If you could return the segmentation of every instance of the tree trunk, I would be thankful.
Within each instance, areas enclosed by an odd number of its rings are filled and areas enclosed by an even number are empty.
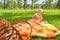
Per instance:
[[[32,1],[32,2],[31,8],[32,10],[34,5],[33,0]]]
[[[24,0],[24,9],[26,9],[26,1],[28,0]]]
[[[60,0],[58,0],[57,7],[59,10],[60,8]]]
[[[4,10],[6,8],[5,1],[5,0],[4,1]]]

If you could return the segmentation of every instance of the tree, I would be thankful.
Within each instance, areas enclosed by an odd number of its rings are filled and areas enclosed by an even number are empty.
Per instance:
[[[4,10],[6,7],[6,0],[4,0]]]
[[[31,4],[26,4],[26,8],[29,9],[31,8]]]
[[[41,5],[41,8],[45,8],[45,1],[43,1]]]
[[[58,0],[57,7],[59,10],[60,8],[60,0]]]
[[[11,0],[12,4],[12,9],[14,9],[15,5],[15,0]]]
[[[0,3],[0,9],[3,9],[4,7],[4,5],[1,1]]]
[[[22,0],[18,0],[18,4],[17,2],[19,8],[23,7],[22,6],[22,2],[21,4]]]
[[[51,8],[51,4],[52,0],[46,0],[45,5],[44,4],[45,8],[50,9]]]
[[[26,9],[26,4],[27,0],[24,0],[24,9]]]
[[[15,4],[16,4],[15,0],[10,0],[9,3],[9,5],[10,9],[14,9],[15,8]]]
[[[6,4],[7,8],[11,9],[20,8],[21,8],[22,4],[21,1],[23,0],[7,0],[7,6]]]
[[[41,8],[41,4],[37,4],[33,5],[36,6],[34,8],[36,9]]]
[[[12,9],[15,7],[15,0],[7,0],[7,6],[6,4],[7,8]]]
[[[58,0],[55,0],[54,4],[52,5],[55,10],[57,5]]]
[[[32,9],[34,8],[34,3],[38,2],[40,0],[31,0],[32,2],[31,10]]]

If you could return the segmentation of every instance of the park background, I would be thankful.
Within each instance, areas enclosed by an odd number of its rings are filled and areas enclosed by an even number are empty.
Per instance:
[[[43,9],[43,13],[42,16],[43,14],[43,19],[48,21],[50,23],[54,25],[60,30],[60,0],[0,0],[0,18],[3,18],[8,20],[8,21],[20,19],[24,20],[28,21],[27,20],[31,19],[34,14],[38,12],[39,9]],[[56,36],[58,37],[52,38],[48,38],[50,39],[38,37],[33,37],[32,40],[60,40],[60,35]]]

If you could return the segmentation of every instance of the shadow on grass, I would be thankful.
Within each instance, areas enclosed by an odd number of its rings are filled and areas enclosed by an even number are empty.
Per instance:
[[[33,14],[31,14],[29,13],[29,15],[27,13],[24,13],[24,14],[23,13],[2,13],[2,15],[0,15],[0,18],[3,18],[6,19],[10,21],[10,20],[17,20],[17,19],[28,20],[28,19],[31,19],[31,17],[30,16],[32,16]],[[16,17],[19,16],[19,17]],[[29,16],[29,15],[31,15]],[[29,16],[29,17],[28,16]]]
[[[43,19],[50,21],[58,20],[59,22],[60,18],[60,14],[56,15],[51,15],[43,14]]]

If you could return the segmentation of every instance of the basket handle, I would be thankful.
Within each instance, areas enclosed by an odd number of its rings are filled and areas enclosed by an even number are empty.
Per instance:
[[[9,22],[12,24],[15,22],[19,22],[18,23],[24,22],[29,24],[27,21],[23,20],[13,20]]]

